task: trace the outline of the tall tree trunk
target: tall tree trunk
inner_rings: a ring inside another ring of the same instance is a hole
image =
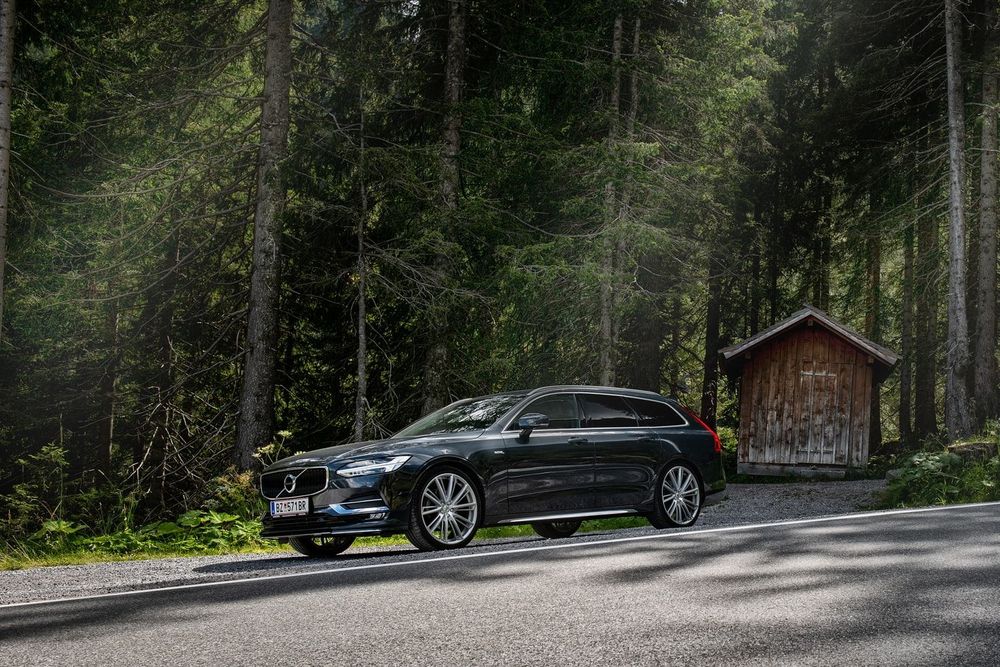
[[[916,332],[914,374],[914,428],[917,439],[921,441],[937,432],[936,391],[938,340],[938,292],[937,275],[940,268],[939,259],[939,223],[932,212],[925,210],[920,212],[920,217],[917,223],[917,255],[915,259],[915,279],[921,290],[915,295],[916,307]]]
[[[364,431],[367,401],[367,354],[366,289],[368,273],[367,259],[365,252],[365,231],[368,214],[367,187],[365,179],[365,157],[366,139],[365,134],[364,95],[362,90],[360,97],[361,112],[359,170],[360,200],[360,209],[356,232],[357,238],[358,303],[357,318],[357,386],[354,429],[354,440],[359,441],[364,440]]]
[[[913,435],[912,412],[913,325],[913,275],[914,253],[914,232],[912,226],[907,226],[904,231],[903,246],[904,259],[903,264],[902,294],[900,382],[899,408],[898,412],[900,440],[904,446],[910,446]]]
[[[254,228],[253,260],[249,301],[246,357],[237,436],[236,461],[239,470],[249,470],[255,467],[255,452],[270,442],[274,425],[274,392],[281,251],[282,218],[286,194],[281,172],[282,163],[286,154],[289,125],[289,96],[291,73],[291,32],[292,0],[269,0],[265,76],[260,131],[260,145],[257,169],[257,186]]]
[[[615,184],[609,179],[605,185],[605,207],[607,218],[602,238],[601,280],[600,287],[600,323],[599,384],[607,386],[614,384],[615,376],[615,356],[613,331],[614,303],[614,266],[616,219],[619,210],[616,204]],[[608,151],[614,151],[620,112],[622,34],[623,30],[623,18],[620,12],[614,22],[612,45],[612,76],[609,116]]]
[[[703,363],[703,375],[700,410],[701,417],[712,429],[716,425],[718,378],[718,357],[722,292],[722,265],[717,248],[710,251],[708,283],[708,305],[706,318],[705,345]]]
[[[760,246],[758,242],[758,230],[762,224],[761,208],[759,198],[755,198],[754,209],[754,224],[751,236],[751,263],[749,281],[750,297],[748,301],[749,305],[749,312],[747,336],[752,336],[760,330],[760,319],[761,301],[760,296],[761,284],[760,277],[761,267]]]
[[[1000,33],[996,24],[997,9],[994,2],[987,2],[987,40],[983,62],[982,93],[983,110],[982,115],[980,200],[977,264],[977,315],[974,336],[973,382],[976,400],[976,420],[978,427],[998,414],[998,385],[1000,381],[997,371],[996,353],[997,349],[997,194],[997,125],[1000,100]]]
[[[874,342],[881,342],[881,329],[879,316],[881,305],[881,240],[876,231],[874,236],[868,239],[867,246],[867,258],[868,262],[867,281],[866,315],[865,322],[866,335]],[[877,451],[881,446],[882,442],[881,419],[881,401],[879,386],[876,382],[871,391],[870,418],[869,451]]]
[[[109,299],[107,305],[106,333],[108,342],[108,358],[99,383],[100,405],[100,419],[98,431],[96,459],[96,468],[101,481],[109,481],[112,463],[117,387],[120,361],[119,338],[119,313],[118,300],[112,296],[113,287],[110,280],[107,287]]]
[[[8,189],[11,160],[11,122],[12,76],[14,42],[15,0],[0,0],[0,341],[3,337],[4,276],[5,272],[7,236],[8,200]]]
[[[669,331],[668,382],[669,386],[669,394],[674,397],[678,397],[686,389],[681,387],[681,341],[682,335],[681,328],[682,306],[678,290],[674,289],[670,304]]]
[[[946,425],[950,439],[956,439],[970,435],[973,427],[971,400],[968,389],[969,353],[968,316],[966,304],[966,227],[963,190],[964,182],[964,96],[961,68],[961,46],[962,32],[957,0],[945,0],[948,96],[949,156],[950,169],[949,246],[948,343],[948,362],[946,386]]]
[[[466,53],[466,0],[450,0],[449,5],[449,21],[446,60],[444,98],[446,108],[443,130],[443,148],[441,158],[441,174],[440,191],[443,203],[446,236],[458,209],[461,184],[460,165],[462,116],[461,106],[464,84]],[[431,344],[425,361],[423,414],[429,413],[447,403],[448,395],[446,376],[448,361],[447,308],[437,303],[432,309]],[[448,258],[442,250],[435,259],[440,275],[447,273]]]

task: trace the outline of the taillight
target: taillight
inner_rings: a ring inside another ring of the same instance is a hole
[[[711,434],[714,440],[713,450],[717,454],[721,454],[722,449],[721,440],[715,430],[710,427],[691,409],[685,406],[682,406],[687,413],[699,424]]]

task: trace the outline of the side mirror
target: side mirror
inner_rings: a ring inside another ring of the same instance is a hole
[[[547,415],[535,413],[529,413],[521,416],[518,420],[518,427],[520,430],[520,436],[523,440],[528,438],[533,429],[538,428],[543,428],[549,426],[549,418]]]

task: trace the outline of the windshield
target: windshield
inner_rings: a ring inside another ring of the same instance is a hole
[[[425,435],[474,431],[486,429],[493,424],[504,414],[525,397],[522,395],[507,394],[475,399],[469,399],[443,408],[424,417],[397,433],[395,437],[408,437]]]

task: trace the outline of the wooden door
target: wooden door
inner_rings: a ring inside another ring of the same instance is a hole
[[[850,364],[806,361],[800,369],[798,410],[800,415],[795,454],[795,463],[801,465],[848,465],[851,461],[850,454],[852,442],[851,422],[854,366]]]

